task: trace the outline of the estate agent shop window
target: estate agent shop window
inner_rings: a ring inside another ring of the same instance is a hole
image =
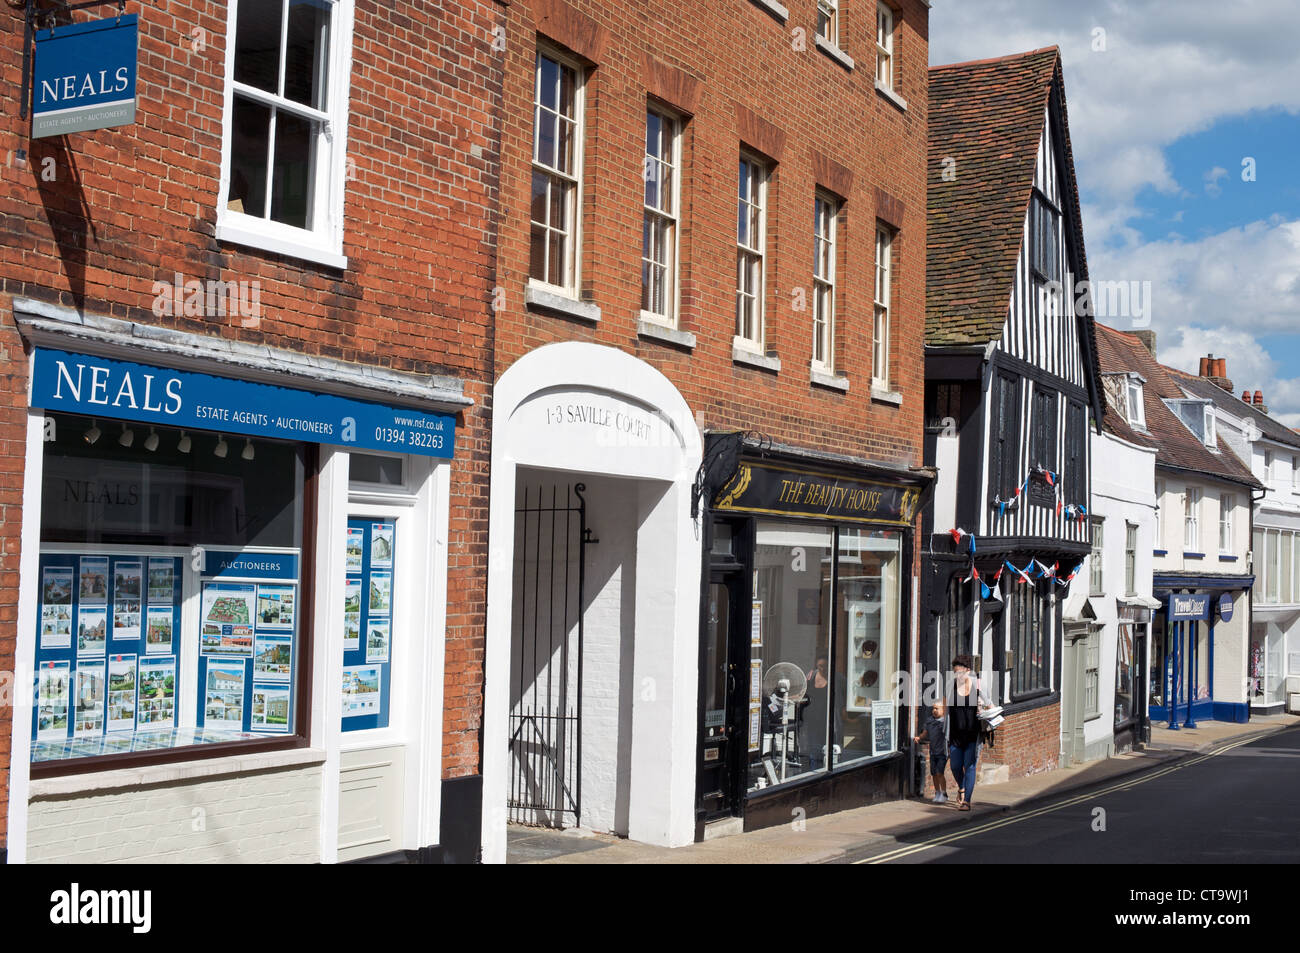
[[[333,395],[38,348],[34,354],[31,406],[44,409],[31,751],[43,773],[69,773],[169,760],[303,744],[309,727],[312,647],[332,619],[312,620],[312,580],[321,547],[344,547],[345,539],[318,539],[317,487],[323,441],[352,449],[360,473],[373,458],[357,450],[404,450],[428,456],[452,456],[454,418]],[[348,520],[346,587],[336,604],[346,626],[342,696],[344,731],[388,725],[395,524],[380,518]]]
[[[41,526],[40,625],[36,646],[37,683],[31,760],[63,760],[291,734],[300,700],[303,601],[301,593],[304,477],[314,446],[49,412],[46,416]]]
[[[752,791],[894,751],[897,739],[893,686],[899,658],[900,534],[894,531],[759,520],[756,525],[751,641],[751,683],[760,682],[759,705],[752,704],[755,692],[751,689],[748,789]]]

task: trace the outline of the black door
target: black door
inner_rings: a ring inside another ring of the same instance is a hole
[[[741,574],[712,572],[706,592],[701,641],[701,695],[697,773],[697,800],[699,820],[706,821],[732,815],[736,806],[737,758],[745,740],[738,726],[745,723],[738,715],[740,679],[733,648],[737,640],[731,635],[748,615],[741,611]]]

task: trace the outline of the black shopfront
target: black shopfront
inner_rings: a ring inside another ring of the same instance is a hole
[[[713,821],[741,816],[746,831],[905,795],[909,713],[895,676],[907,670],[912,617],[915,513],[930,479],[928,472],[885,467],[738,442],[738,435],[712,435],[706,451],[701,488],[704,563],[702,576],[699,735],[697,770],[697,832]]]

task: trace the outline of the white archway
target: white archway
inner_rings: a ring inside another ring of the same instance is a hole
[[[699,644],[700,539],[689,513],[691,488],[702,456],[702,439],[685,399],[661,372],[621,350],[587,343],[569,342],[544,346],[521,358],[502,375],[494,388],[485,669],[483,752],[483,857],[486,862],[505,862],[509,761],[507,749],[511,655],[516,484],[519,468],[565,471],[575,475],[626,478],[632,495],[625,516],[635,520],[635,610],[631,713],[627,832],[631,839],[664,846],[679,846],[693,841]],[[634,506],[637,486],[656,486]]]

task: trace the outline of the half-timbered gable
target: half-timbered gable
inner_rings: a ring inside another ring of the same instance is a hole
[[[998,755],[1015,775],[1040,770],[1058,760],[1063,647],[1063,596],[1090,549],[1089,428],[1102,413],[1095,333],[1085,294],[1088,279],[1059,50],[1051,48],[1011,57],[932,68],[930,94],[930,158],[926,328],[927,462],[938,469],[936,488],[922,521],[931,543],[923,578],[929,623],[920,644],[923,667],[947,670],[956,654],[971,654],[995,697],[1007,706],[1010,741]]]

